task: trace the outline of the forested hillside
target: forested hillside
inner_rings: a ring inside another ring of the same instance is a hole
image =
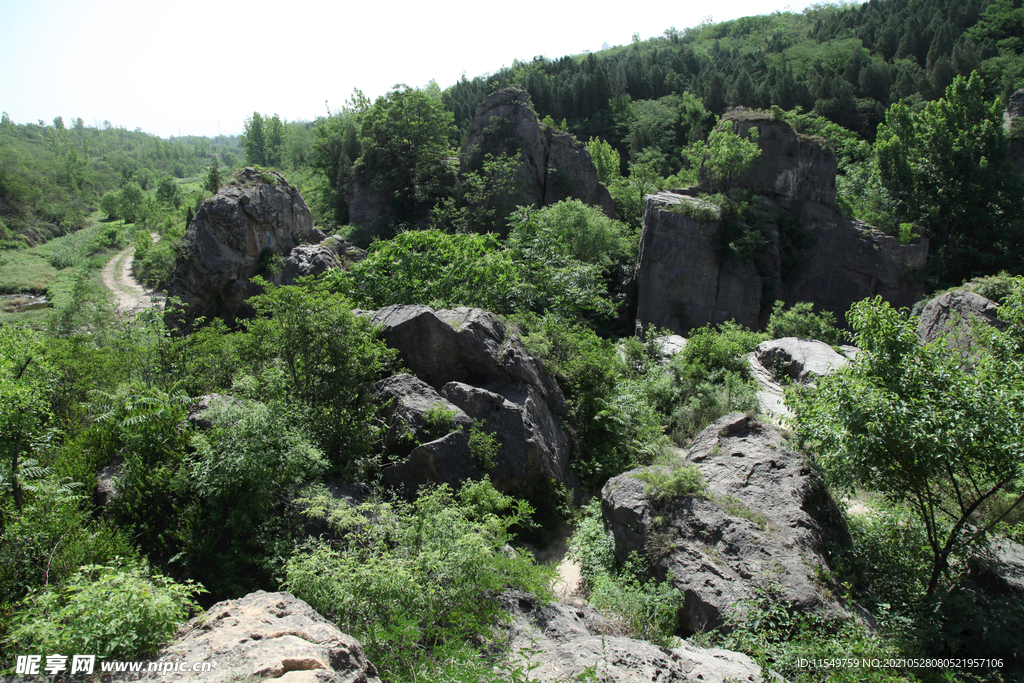
[[[5,290],[46,293],[48,308],[0,317],[0,672],[27,674],[27,655],[94,653],[104,660],[181,657],[182,648],[163,650],[187,615],[258,590],[289,591],[325,617],[297,639],[274,620],[310,614],[289,597],[255,615],[233,605],[189,637],[238,626],[231,646],[232,680],[308,674],[339,681],[343,664],[358,660],[363,680],[530,682],[674,679],[911,682],[1020,680],[1024,666],[1024,195],[1021,124],[1024,113],[1024,10],[1019,0],[877,0],[702,25],[594,53],[523,62],[443,88],[399,86],[372,101],[357,89],[343,108],[307,122],[254,111],[242,136],[161,138],[108,125],[0,122],[0,277]],[[108,275],[118,269],[171,294],[142,311],[117,310]],[[554,556],[573,594],[550,606],[555,571],[536,558]],[[341,655],[335,625],[366,654]],[[288,649],[321,635],[308,657]]]

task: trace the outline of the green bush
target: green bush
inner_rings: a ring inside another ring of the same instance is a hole
[[[124,562],[110,566],[84,565],[62,587],[52,585],[30,595],[12,617],[12,627],[6,643],[10,651],[53,653],[90,653],[102,658],[133,659],[153,655],[174,633],[191,611],[198,608],[192,597],[204,591],[192,582],[181,584],[159,574],[152,574],[143,563]]]
[[[520,589],[546,599],[550,596],[551,569],[536,565],[529,553],[509,550],[510,527],[527,520],[531,512],[527,504],[499,494],[488,482],[469,482],[455,495],[445,486],[422,493],[416,502],[369,503],[353,508],[337,503],[323,490],[309,500],[311,516],[326,516],[340,541],[316,541],[296,551],[287,564],[286,588],[361,640],[369,657],[389,680],[415,680],[440,667],[453,650],[462,650],[460,657],[470,658],[468,642],[488,642],[496,626],[508,617],[495,597],[504,589]]]
[[[139,270],[139,276],[146,285],[155,288],[163,288],[168,286],[176,264],[177,254],[174,242],[163,240],[150,246],[144,253]],[[146,239],[150,239],[147,229]]]
[[[813,304],[809,302],[797,302],[787,311],[784,302],[776,300],[765,331],[770,339],[776,339],[787,337],[796,337],[819,340],[832,345],[840,343],[840,332],[835,326],[835,316],[829,311],[813,313]]]
[[[634,476],[647,484],[644,490],[645,495],[657,501],[662,501],[686,495],[707,496],[706,482],[699,468],[696,464],[685,466],[678,461],[671,464],[659,465],[639,472]]]

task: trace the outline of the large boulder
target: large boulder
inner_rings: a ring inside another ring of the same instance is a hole
[[[503,598],[514,619],[510,632],[509,657],[514,666],[529,667],[529,680],[543,683],[579,679],[588,669],[606,683],[633,683],[638,681],[723,683],[727,681],[750,683],[763,681],[760,668],[746,655],[728,650],[699,648],[685,642],[671,649],[608,632],[607,623],[587,607],[572,607],[558,603],[542,604],[524,594],[506,594]]]
[[[978,322],[1001,328],[1004,324],[998,317],[998,304],[983,296],[974,292],[963,290],[953,290],[934,298],[927,303],[921,312],[918,332],[922,343],[930,343],[941,337],[945,337],[954,344],[971,345],[971,327]]]
[[[213,667],[207,672],[189,672],[188,679],[212,682],[271,679],[289,683],[379,683],[375,667],[365,658],[360,643],[314,611],[309,605],[288,593],[268,593],[259,591],[238,599],[217,603],[204,614],[189,622],[184,632],[172,643],[163,649],[155,661],[172,665],[167,670],[172,671],[174,662],[209,663]],[[141,675],[138,681],[165,681],[168,674],[157,671]]]
[[[331,270],[344,269],[366,258],[367,251],[350,244],[338,235],[333,235],[316,244],[301,245],[294,247],[285,259],[282,270],[271,279],[276,285],[293,285],[301,277],[315,276]]]
[[[788,445],[776,429],[735,412],[708,426],[696,439],[683,465],[696,464],[707,483],[707,495],[685,495],[659,501],[642,477],[643,467],[611,479],[602,490],[602,509],[606,525],[613,537],[616,557],[623,562],[633,551],[647,554],[660,578],[671,581],[686,596],[679,622],[684,631],[694,632],[723,626],[731,609],[743,600],[755,598],[759,589],[771,591],[800,612],[838,610],[822,577],[829,575],[828,544],[850,542],[841,513],[822,481]]]
[[[607,189],[600,184],[596,168],[585,146],[568,133],[555,131],[539,122],[528,93],[522,87],[515,86],[502,89],[488,96],[479,106],[471,123],[467,139],[462,151],[462,173],[480,169],[486,154],[500,155],[519,152],[521,162],[515,177],[518,190],[514,195],[500,199],[507,205],[523,205],[539,208],[571,197],[600,207],[610,216],[615,217],[614,204]]]
[[[359,259],[351,247],[335,240],[321,249],[306,250],[287,261],[297,245],[320,245],[325,235],[313,226],[312,216],[299,191],[277,172],[245,168],[235,180],[203,203],[187,230],[183,243],[185,258],[177,267],[169,285],[168,295],[179,299],[182,307],[169,307],[167,317],[169,323],[190,328],[196,317],[219,317],[232,326],[238,318],[250,316],[252,312],[245,302],[249,297],[262,291],[249,280],[255,275],[263,273],[269,281],[282,272],[289,281],[301,275],[315,273],[331,261],[340,267],[346,261]],[[275,267],[275,259],[284,266],[282,271]]]
[[[796,382],[804,383],[813,382],[816,377],[823,377],[847,363],[849,358],[837,352],[829,345],[821,341],[791,337],[762,342],[755,347],[754,353],[758,362],[777,376],[785,376]]]
[[[393,421],[396,413],[415,438],[408,454],[393,445],[397,439],[389,432],[388,438],[395,461],[384,469],[385,482],[410,491],[427,482],[456,484],[465,479],[480,476],[482,463],[474,459],[468,445],[469,425],[476,421],[501,444],[488,473],[497,490],[528,493],[552,479],[561,485],[569,482],[568,462],[573,443],[561,420],[568,414],[564,395],[538,359],[528,354],[514,333],[509,332],[497,317],[480,309],[464,308],[435,310],[420,305],[397,305],[366,313],[383,329],[384,342],[399,351],[399,357],[412,376],[395,376],[377,384],[375,391],[381,399],[393,399],[393,408],[382,417]],[[438,404],[453,412],[452,432],[428,442],[419,426],[427,410]]]

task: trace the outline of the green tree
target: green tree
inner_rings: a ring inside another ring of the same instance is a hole
[[[931,242],[931,265],[940,284],[955,284],[979,275],[990,274],[1017,263],[1021,233],[1019,216],[1024,204],[1024,187],[1010,165],[1008,143],[1003,133],[1001,106],[984,101],[984,82],[976,72],[968,79],[959,76],[946,90],[945,98],[927,104],[921,112],[915,112],[899,101],[887,111],[886,122],[880,126],[875,148],[880,178],[887,191],[899,203],[900,221],[922,223]]]
[[[600,182],[606,186],[610,186],[614,180],[621,177],[620,162],[620,155],[618,151],[605,141],[593,136],[587,144],[587,148],[597,170]]]
[[[120,192],[112,190],[104,194],[100,201],[100,207],[102,211],[107,214],[108,220],[116,220],[121,212],[120,206],[121,200]]]
[[[427,217],[438,201],[451,193],[455,173],[451,161],[456,155],[454,145],[457,134],[452,113],[445,110],[442,102],[425,93],[405,86],[401,86],[377,100],[364,114],[361,127],[364,151],[358,170],[362,178],[389,199],[398,222],[411,224]]]
[[[287,133],[285,122],[284,123],[276,113],[264,119],[264,130],[266,145],[266,153],[264,165],[277,168],[282,166],[285,161]]]
[[[693,165],[702,167],[709,177],[714,189],[727,192],[731,181],[749,167],[762,151],[758,144],[758,129],[752,126],[746,139],[733,132],[734,126],[733,121],[725,120],[711,132],[706,142],[697,142],[687,148],[686,153]]]
[[[803,392],[794,390],[788,395],[801,436],[817,446],[820,464],[833,484],[847,491],[864,487],[913,510],[925,527],[933,562],[926,593],[932,594],[950,568],[950,558],[966,554],[977,548],[1002,517],[983,517],[984,506],[1002,492],[1012,494],[1007,513],[1024,499],[1018,484],[1024,472],[1024,363],[1018,335],[1024,328],[1024,291],[1021,282],[1002,313],[1013,321],[1016,334],[990,329],[978,330],[979,342],[969,353],[942,339],[924,346],[918,339],[918,319],[904,316],[879,298],[856,303],[847,315],[860,355],[846,367],[819,381],[817,387]]]
[[[164,176],[159,181],[156,193],[156,197],[157,201],[176,209],[180,208],[182,200],[180,190],[177,184],[171,176]]]
[[[129,182],[120,190],[120,214],[127,223],[135,223],[145,218],[146,210],[145,202],[146,196],[143,190],[137,183]]]
[[[262,115],[254,111],[252,116],[246,119],[244,123],[245,132],[240,139],[241,144],[245,152],[246,162],[255,165],[267,166],[267,143],[264,119]]]
[[[222,183],[221,177],[215,157],[209,168],[205,182],[204,188],[212,194],[216,194],[219,190]]]

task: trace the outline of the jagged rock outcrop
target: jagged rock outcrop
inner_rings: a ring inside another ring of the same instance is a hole
[[[569,198],[579,199],[585,203],[601,207],[609,216],[615,217],[614,204],[608,191],[599,181],[597,171],[586,148],[569,133],[555,131],[539,122],[528,93],[520,87],[508,87],[489,95],[479,106],[471,123],[467,140],[462,151],[463,173],[480,168],[486,154],[498,155],[519,152],[522,163],[516,174],[516,181],[520,189],[516,195],[502,199],[509,205],[524,205],[539,208]]]
[[[212,669],[207,672],[188,672],[188,679],[212,682],[271,679],[289,683],[380,683],[375,667],[365,658],[360,643],[313,610],[308,604],[286,592],[270,593],[259,591],[239,599],[219,602],[204,614],[190,621],[183,634],[161,651],[156,661],[199,663],[211,663]],[[146,681],[165,681],[168,674],[153,672],[135,679]]]
[[[280,259],[282,280],[292,281],[303,274],[315,274],[332,261],[339,267],[362,256],[338,237],[320,248],[325,235],[313,226],[312,217],[298,189],[290,185],[279,173],[245,168],[235,181],[204,202],[187,230],[183,243],[187,256],[177,268],[170,283],[168,296],[181,299],[182,308],[168,307],[168,323],[177,326],[182,319],[187,330],[197,317],[219,317],[232,326],[238,318],[251,316],[253,311],[244,303],[247,298],[262,291],[249,280],[260,272],[272,281],[275,274],[271,264],[275,256]],[[293,250],[301,244],[318,246],[306,248],[291,257]]]
[[[293,248],[288,255],[280,272],[270,280],[281,286],[294,284],[300,277],[315,276],[334,269],[344,269],[366,258],[367,251],[350,244],[337,234],[326,238],[316,244],[300,245]]]
[[[701,187],[688,189],[686,194],[663,192],[647,196],[637,278],[637,322],[685,333],[688,328],[733,319],[746,326],[760,329],[766,324],[775,300],[813,302],[817,310],[829,310],[842,322],[851,303],[877,294],[897,306],[910,306],[923,295],[923,287],[913,276],[926,263],[928,241],[920,238],[907,245],[859,221],[847,220],[835,206],[835,160],[812,138],[799,137],[786,122],[776,122],[764,113],[741,112],[736,128],[745,135],[755,124],[759,129],[762,154],[757,163],[733,184],[757,191],[764,212],[777,218],[757,228],[766,242],[753,259],[742,259],[721,244],[724,227],[717,208],[692,195],[700,195]],[[780,232],[792,231],[795,218],[810,245],[800,254],[782,253],[790,239],[780,239]]]
[[[1006,539],[996,540],[988,554],[972,557],[969,567],[969,577],[981,590],[990,595],[1024,598],[1024,546]]]
[[[754,352],[757,362],[776,375],[784,375],[795,381],[802,383],[814,382],[816,377],[823,377],[847,363],[849,358],[837,352],[829,345],[818,340],[787,337],[779,339],[762,342],[756,346]]]
[[[806,466],[801,455],[791,449],[776,429],[736,412],[716,421],[697,436],[683,465],[697,464],[707,484],[707,495],[684,495],[660,502],[648,494],[651,485],[637,478],[643,467],[611,479],[602,490],[602,509],[606,526],[613,536],[616,558],[624,561],[634,550],[648,555],[661,579],[666,577],[686,596],[679,623],[685,631],[705,630],[723,625],[729,612],[738,602],[755,596],[758,587],[777,591],[781,599],[801,612],[838,609],[820,578],[829,570],[827,543],[849,543],[842,515],[820,478]]]
[[[395,305],[365,314],[382,327],[385,343],[398,350],[401,361],[415,377],[397,376],[376,384],[379,396],[396,399],[395,407],[383,417],[393,419],[397,414],[413,434],[412,451],[404,451],[393,441],[391,448],[396,460],[384,469],[384,479],[390,485],[412,491],[427,482],[454,484],[482,475],[469,450],[467,421],[482,421],[484,431],[493,434],[501,445],[488,472],[495,487],[502,491],[516,490],[525,494],[550,479],[562,484],[569,482],[568,461],[573,444],[560,419],[567,415],[567,404],[559,386],[548,376],[541,362],[527,353],[517,338],[495,316],[480,309],[462,308],[435,311],[426,306]],[[437,404],[454,412],[452,431],[431,441],[424,441],[425,431],[418,428],[426,411]]]
[[[505,594],[502,598],[514,618],[508,650],[511,661],[521,666],[531,666],[528,676],[531,681],[548,682],[575,680],[590,668],[600,681],[608,683],[634,683],[639,681],[723,683],[729,681],[752,683],[765,680],[760,669],[747,655],[718,648],[708,649],[696,647],[684,642],[680,647],[670,649],[607,632],[599,626],[595,630],[591,624],[602,619],[588,607],[572,607],[558,603],[542,604],[524,594]]]
[[[1004,132],[1010,136],[1010,156],[1015,172],[1020,175],[1024,175],[1024,87],[1010,95],[1004,115]]]
[[[953,344],[971,346],[971,327],[978,320],[988,325],[1001,328],[1005,325],[998,317],[998,304],[983,296],[974,292],[963,290],[953,290],[934,298],[925,305],[921,313],[918,331],[922,343],[929,343],[945,335]]]

